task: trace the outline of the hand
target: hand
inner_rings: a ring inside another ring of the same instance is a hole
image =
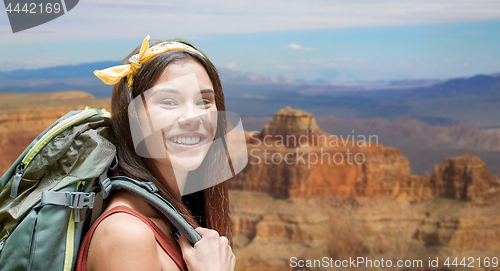
[[[205,228],[199,227],[194,229],[201,235],[202,239],[192,246],[182,234],[178,240],[182,253],[185,262],[189,271],[209,271],[234,270],[236,260],[231,247],[229,246],[228,239],[224,236],[220,237],[217,231]]]

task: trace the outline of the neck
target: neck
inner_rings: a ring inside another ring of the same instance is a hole
[[[173,193],[174,197],[180,201],[182,196],[181,191],[183,191],[187,178],[189,171],[183,171],[176,169],[171,166],[155,161],[156,166],[161,174],[162,179],[171,190]]]

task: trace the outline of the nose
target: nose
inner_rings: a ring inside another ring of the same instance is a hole
[[[182,126],[196,127],[200,125],[202,123],[201,114],[203,114],[203,112],[201,112],[192,106],[187,106],[182,109],[181,115],[178,120],[179,125]]]

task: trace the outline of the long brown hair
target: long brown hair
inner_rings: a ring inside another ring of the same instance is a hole
[[[131,134],[128,113],[128,106],[134,98],[152,87],[165,69],[170,64],[194,60],[200,63],[205,69],[214,87],[216,107],[218,111],[225,112],[224,96],[218,72],[206,55],[187,41],[180,39],[170,39],[166,41],[175,41],[184,43],[200,51],[206,57],[184,50],[173,50],[158,55],[143,63],[139,71],[134,78],[132,97],[130,97],[126,77],[122,78],[117,84],[113,86],[111,106],[111,123],[116,139],[117,155],[119,163],[120,174],[139,180],[153,182],[158,188],[162,196],[171,203],[182,216],[194,227],[201,226],[216,230],[222,236],[226,236],[232,246],[232,239],[231,224],[229,216],[229,203],[227,182],[220,182],[222,177],[219,173],[226,156],[213,148],[209,150],[200,168],[204,167],[204,174],[214,182],[219,184],[182,198],[184,203],[175,198],[172,192],[162,180],[161,174],[152,159],[140,157],[135,151]],[[226,131],[226,125],[217,125],[215,138],[222,138]],[[133,55],[139,53],[140,45],[123,60],[122,64],[129,63],[128,59]],[[162,40],[151,40],[149,43],[150,47],[162,42]],[[218,124],[225,124],[225,121],[219,119]],[[184,198],[189,198],[188,202]]]

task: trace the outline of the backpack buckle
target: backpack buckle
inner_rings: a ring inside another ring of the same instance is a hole
[[[72,208],[74,211],[74,218],[75,222],[81,222],[82,220],[82,216],[81,209],[87,207],[91,209],[93,208],[94,204],[95,197],[95,193],[75,192],[67,192],[67,199],[69,199],[68,207]]]
[[[100,192],[103,198],[107,198],[110,192],[112,187],[110,179],[107,176],[106,171],[100,175],[99,178],[99,183],[101,187],[101,192]]]
[[[75,222],[82,222],[81,212],[80,211],[87,206],[90,210],[94,207],[95,193],[77,192],[43,191],[41,197],[41,202],[34,207],[40,208],[48,204],[62,206],[66,206],[74,210],[74,218]]]
[[[67,196],[68,194],[70,195],[66,197],[69,202],[67,202],[67,206],[74,209],[83,209],[84,207],[93,208],[95,197],[95,193],[75,192],[67,192]]]

